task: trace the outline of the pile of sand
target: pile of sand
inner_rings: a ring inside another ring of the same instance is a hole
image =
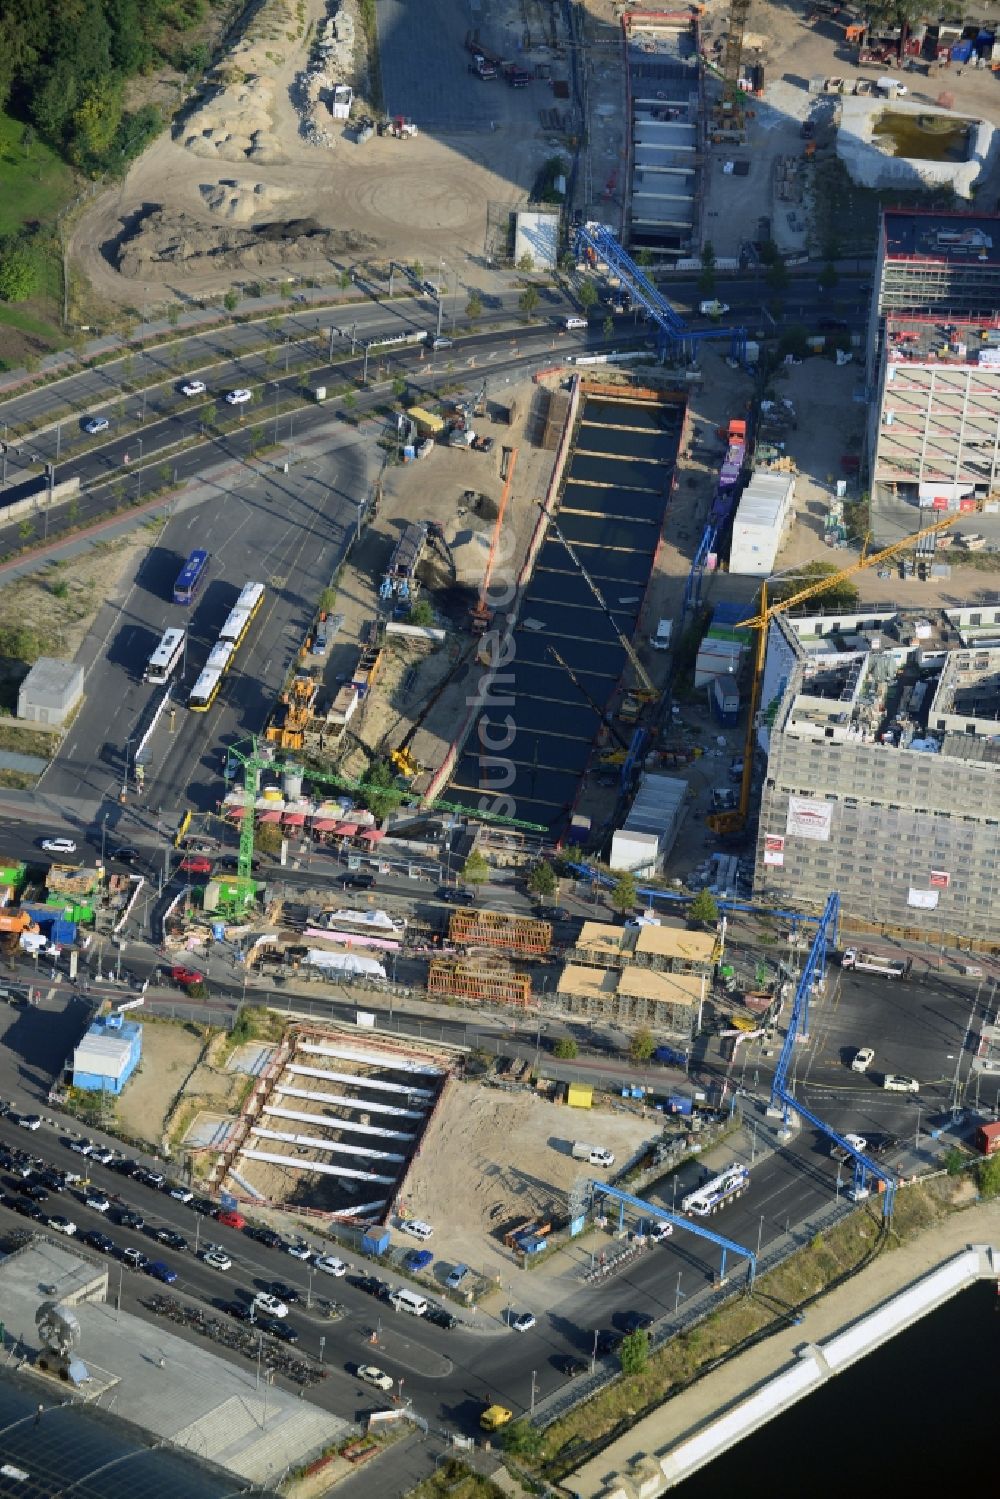
[[[217,183],[200,184],[199,191],[206,206],[219,217],[236,222],[248,222],[263,212],[270,210],[289,195],[286,191],[265,183],[244,181],[236,179],[222,179]]]
[[[148,213],[118,248],[118,269],[123,275],[140,279],[156,273],[164,266],[178,267],[197,275],[220,268],[241,271],[283,266],[305,260],[337,259],[347,254],[354,256],[370,253],[376,242],[350,231],[324,230],[314,219],[297,219],[286,222],[269,221],[254,228],[206,224],[181,211],[170,211],[158,206]]]

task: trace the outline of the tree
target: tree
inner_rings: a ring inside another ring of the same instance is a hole
[[[964,1169],[966,1158],[961,1150],[953,1146],[947,1153],[945,1159],[945,1165],[947,1173],[951,1178],[960,1175]]]
[[[257,852],[265,854],[271,857],[279,857],[283,838],[280,826],[272,823],[258,825],[255,831],[255,848]]]
[[[411,266],[412,275],[419,281],[423,278],[424,270],[422,264],[419,260],[415,260]]]
[[[485,883],[489,880],[490,874],[489,866],[483,854],[477,849],[473,849],[466,860],[463,869],[463,878],[467,883],[476,885]]]
[[[776,292],[780,292],[787,289],[790,279],[788,271],[784,261],[779,254],[766,269],[765,280],[770,289]]]
[[[537,306],[539,299],[539,295],[537,289],[533,286],[528,286],[521,294],[518,304],[522,311],[529,317]]]
[[[719,916],[718,907],[714,897],[706,888],[696,894],[688,908],[687,917],[693,922],[714,926],[718,922]]]
[[[409,623],[422,627],[428,627],[434,624],[434,611],[429,601],[425,598],[421,598],[411,605],[409,612]]]
[[[581,284],[576,295],[583,309],[588,310],[594,306],[598,299],[598,292],[592,280],[585,280]]]
[[[533,868],[527,882],[529,891],[534,894],[544,898],[548,898],[554,895],[557,889],[557,878],[550,864],[543,860]]]
[[[630,872],[624,872],[618,879],[611,893],[611,903],[614,909],[623,915],[631,913],[636,904],[637,898],[636,880]]]
[[[392,393],[397,399],[401,399],[405,394],[407,387],[407,380],[402,376],[397,375],[393,380],[392,385]]]
[[[171,303],[167,309],[167,315],[168,321],[171,327],[176,327],[179,321],[180,315],[180,309],[177,304]]]
[[[990,1199],[1000,1195],[1000,1152],[995,1154],[980,1162],[977,1168],[977,1184],[982,1197]]]
[[[831,263],[827,263],[823,268],[818,278],[818,283],[821,290],[826,291],[831,291],[838,281],[839,277],[835,266]]]
[[[399,803],[399,796],[395,788],[393,770],[384,761],[372,761],[361,775],[361,798],[368,809],[380,821]]]
[[[89,85],[72,117],[73,142],[70,153],[77,164],[98,163],[105,157],[120,127],[123,111],[123,95],[120,81],[112,76],[95,80]]]
[[[602,327],[603,335],[606,339],[612,338],[614,334],[614,323],[612,315],[605,316]]]
[[[479,292],[473,291],[470,295],[466,307],[466,315],[471,319],[476,319],[480,317],[483,310],[483,306]]]
[[[649,1352],[649,1338],[647,1330],[639,1329],[623,1338],[619,1354],[623,1375],[635,1375],[643,1372],[648,1362]]]
[[[699,291],[707,298],[714,294],[716,286],[716,259],[713,244],[707,240],[700,255],[701,267],[698,283]]]
[[[0,299],[7,302],[18,302],[28,299],[37,288],[41,277],[41,259],[38,251],[28,242],[12,239],[0,241]]]
[[[810,352],[808,344],[809,333],[807,328],[800,324],[794,324],[783,330],[779,340],[778,353],[782,359],[788,354],[799,359],[804,359]]]
[[[653,266],[654,262],[654,257],[652,251],[647,247],[641,247],[636,256],[636,261],[639,266],[643,268],[649,268]]]
[[[561,1036],[554,1043],[554,1054],[558,1059],[570,1060],[577,1057],[579,1048],[575,1039],[569,1036]]]
[[[351,284],[351,275],[349,270],[345,268],[341,270],[338,279],[338,284],[341,290],[346,290]]]
[[[651,1058],[656,1047],[656,1042],[652,1031],[647,1027],[641,1027],[631,1038],[629,1049],[629,1056],[632,1061],[640,1064],[648,1062]]]
[[[530,252],[525,252],[520,258],[517,263],[517,269],[524,273],[531,273],[534,269],[534,260]]]
[[[223,298],[223,304],[227,312],[232,313],[237,308],[239,301],[239,296],[237,292],[231,288],[225,294]]]
[[[533,1425],[527,1417],[521,1417],[509,1424],[503,1431],[502,1441],[504,1449],[512,1455],[527,1458],[537,1458],[541,1453],[544,1443],[544,1433]]]
[[[835,575],[840,569],[837,564],[820,561],[804,564],[795,575],[776,585],[771,594],[771,602],[778,602],[819,579]],[[858,589],[848,580],[842,580],[815,597],[821,599],[821,607],[825,610],[851,610],[857,607],[859,596]]]

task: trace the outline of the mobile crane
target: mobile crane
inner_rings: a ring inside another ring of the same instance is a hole
[[[742,622],[735,628],[752,628],[756,633],[751,688],[744,748],[739,800],[735,808],[709,816],[708,825],[714,833],[725,836],[740,832],[745,826],[748,814],[755,746],[756,722],[759,709],[769,627],[773,618],[826,591],[862,570],[890,559],[909,549],[922,539],[939,533],[954,524],[956,517],[950,516],[918,531],[913,535],[873,553],[864,554],[848,567],[830,575],[820,578],[776,603],[768,604],[766,581],[761,586],[759,611],[755,616]]]

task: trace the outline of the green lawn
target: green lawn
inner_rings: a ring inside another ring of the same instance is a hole
[[[21,143],[24,124],[0,111],[0,236],[16,232],[26,223],[37,221],[46,226],[53,225],[58,212],[74,193],[74,177],[72,172],[50,148],[37,138],[26,149]]]

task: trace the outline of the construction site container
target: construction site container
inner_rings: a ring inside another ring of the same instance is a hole
[[[504,949],[529,954],[540,954],[549,951],[552,940],[552,928],[550,922],[488,910],[462,908],[452,914],[449,924],[449,937],[452,942],[467,946],[481,946]]]
[[[1000,1151],[1000,1121],[980,1125],[976,1130],[974,1140],[976,1148],[983,1154],[988,1156]]]
[[[742,575],[763,576],[771,573],[787,527],[793,515],[794,477],[789,475],[755,472],[741,499],[734,518],[730,558],[730,573]]]
[[[441,958],[431,960],[428,973],[428,994],[432,996],[448,996],[478,1002],[487,1002],[527,1006],[531,997],[531,985],[529,976],[509,971],[487,968]]]
[[[381,1256],[388,1252],[391,1241],[391,1235],[387,1229],[376,1228],[370,1230],[364,1234],[361,1245],[363,1253],[374,1256]]]
[[[567,1104],[571,1107],[590,1109],[593,1105],[593,1086],[577,1083],[569,1083],[567,1091]]]

